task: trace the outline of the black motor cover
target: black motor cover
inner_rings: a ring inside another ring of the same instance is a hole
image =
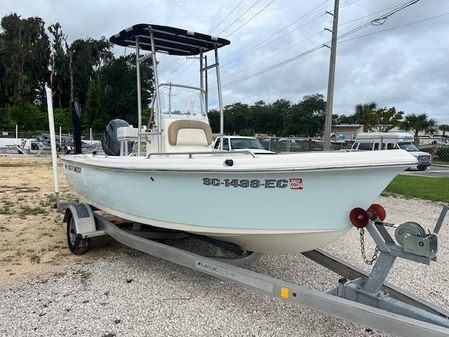
[[[124,120],[119,119],[115,119],[110,121],[106,127],[104,134],[104,138],[102,142],[102,147],[105,153],[105,154],[113,156],[120,156],[120,143],[117,136],[117,129],[120,127],[127,127],[130,125]],[[132,150],[134,145],[134,141],[128,141],[128,151],[130,152],[124,155],[128,155]]]

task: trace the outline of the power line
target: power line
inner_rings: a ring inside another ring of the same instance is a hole
[[[265,45],[276,35],[284,29],[282,29],[270,37],[266,40],[264,40],[257,44],[238,56],[222,64],[223,67],[238,60],[247,55],[251,52]],[[296,28],[290,32],[288,33],[291,33],[304,27],[324,16],[326,15],[326,13],[320,14],[322,15],[317,16]],[[291,26],[292,24],[288,25]],[[288,26],[284,27],[285,28]]]
[[[261,47],[269,42],[277,35],[278,35],[304,18],[308,15],[315,11],[326,3],[331,0],[326,0],[316,6],[294,21],[273,34],[267,39],[260,42],[249,49],[242,54],[237,57],[230,60],[222,64],[222,66],[232,63],[237,60],[240,60],[244,56],[248,54],[252,51]],[[288,32],[290,34],[304,27],[318,19],[326,15],[326,12],[310,20],[304,24]],[[362,0],[356,0],[347,4],[339,7],[342,8],[347,7],[352,5]],[[285,37],[285,34],[281,39]],[[395,6],[391,8],[398,7]]]
[[[243,16],[248,12],[256,5],[262,0],[257,0],[247,9],[236,18],[232,23],[225,27],[222,31],[217,34],[217,36],[220,35],[229,28],[235,23]],[[180,71],[178,69],[178,73],[174,72],[172,76],[170,77],[168,81],[170,81],[176,76],[178,76],[183,73],[194,64],[195,61],[193,59],[185,68]],[[227,16],[228,16],[233,12],[234,12],[236,8],[241,4],[239,2],[238,5],[234,7],[231,11]]]
[[[273,0],[271,0],[271,1],[255,14],[241,25],[225,37],[227,38],[233,34],[247,24],[257,16],[260,14],[275,1]]]
[[[223,84],[223,87],[233,85],[245,80],[261,75],[267,72],[271,71],[296,60],[314,52],[324,47],[325,46],[321,44],[317,46],[306,51],[296,55],[290,58],[278,63],[265,68],[261,70],[247,75],[240,78]]]
[[[225,17],[216,25],[210,30],[209,34],[210,34],[218,27],[233,13],[244,1],[245,0],[241,0]]]
[[[373,20],[372,21],[371,23],[374,25],[380,25],[384,24],[387,19],[394,14],[420,1],[421,0],[412,0],[414,1],[410,1],[410,3],[404,5],[381,17]]]
[[[347,4],[339,6],[340,9],[353,5],[353,4],[358,2],[362,0],[356,0],[354,1],[353,1]]]
[[[369,26],[374,25],[380,25],[385,23],[387,19],[396,13],[416,3],[421,0],[412,0],[397,6],[394,6],[392,11],[388,12],[381,16],[377,18],[350,30],[339,36],[338,39],[341,39],[353,34]],[[321,45],[313,48],[307,51],[294,56],[290,58],[268,67],[227,83],[223,84],[223,86],[227,86],[236,84],[242,81],[258,76],[282,66],[291,62],[299,58],[307,55],[319,49],[325,45]],[[301,17],[303,17],[312,12],[328,1],[325,1]],[[273,35],[276,35],[282,30],[286,27],[282,29]],[[350,4],[357,2],[358,1],[354,1]],[[265,41],[261,42],[264,43]]]
[[[186,63],[187,59],[185,58],[182,59],[182,60],[178,62],[178,65],[174,67],[171,71],[168,72],[167,77],[171,78],[171,75],[175,73],[176,73],[177,70]]]
[[[340,39],[353,34],[358,31],[363,29],[369,26],[373,25],[377,26],[382,25],[386,22],[388,18],[400,11],[420,1],[421,0],[412,0],[389,12],[381,16],[351,30],[343,34],[338,37]]]
[[[324,47],[326,45],[322,44],[322,45],[317,46],[283,61],[255,72],[223,84],[223,86],[229,86],[234,85],[242,81],[258,76],[292,62],[298,59],[316,51]],[[347,32],[337,38],[340,39],[356,33],[356,32],[373,24],[373,22],[381,22],[378,20],[382,20],[384,22],[382,24],[391,16],[400,11],[418,2],[420,0],[413,0],[409,2],[392,11],[387,13],[380,17],[370,21]],[[438,17],[449,14],[449,13],[445,13],[435,17]],[[425,20],[429,20],[432,18],[422,19]]]
[[[253,64],[255,66],[264,63],[269,60],[281,54],[295,46],[309,40],[314,37],[322,33],[324,31],[319,31],[306,38],[288,46],[288,47],[277,53],[260,62]],[[410,1],[394,6],[386,8],[363,17],[363,18],[368,17],[381,12],[385,12],[386,10],[395,9],[394,11],[386,13],[382,17],[386,15],[391,15],[395,13],[399,7],[404,8],[410,6]],[[303,27],[321,17],[327,14],[325,13],[321,15],[296,28],[292,31],[290,33],[298,29]],[[221,66],[224,66],[232,62],[237,59],[239,59],[244,55],[240,55],[240,57],[232,59]],[[363,28],[371,24],[371,21],[357,28],[363,27]],[[350,4],[344,5],[347,6],[352,5],[352,4],[361,0],[351,2]],[[339,25],[340,26],[347,24],[349,22]],[[323,3],[319,5],[320,7]],[[355,19],[358,20],[361,18],[357,18],[359,19]],[[356,20],[351,21],[351,22],[355,21]],[[415,1],[417,0],[412,0]]]
[[[187,61],[187,57],[182,60],[184,61],[179,64],[171,71],[167,74],[168,80],[166,81],[170,82],[175,76],[178,76],[183,73],[194,64],[195,61],[193,60],[183,69],[177,74],[180,68],[181,68],[186,65]],[[209,33],[210,34],[227,18],[245,1],[241,0],[218,24],[213,27]]]
[[[358,18],[347,21],[338,25],[340,26],[338,27],[342,26],[358,21],[374,15],[377,14],[384,12],[384,11],[392,9],[397,8],[405,4],[409,3],[409,1],[407,1],[400,4],[382,9],[371,13]]]
[[[262,0],[256,0],[250,7],[235,19],[232,23],[227,26],[221,31],[216,35],[220,35],[228,29],[233,25],[242,17],[247,13]]]
[[[252,64],[253,67],[258,65],[261,64],[265,63],[270,60],[282,54],[285,54],[286,51],[313,38],[323,33],[325,31],[321,30],[307,37],[306,38],[296,42],[294,44],[290,45],[286,48],[274,54],[259,62]]]
[[[449,15],[449,12],[445,12],[445,13],[429,17],[423,19],[410,22],[409,23],[396,26],[386,29],[379,31],[374,32],[358,36],[348,39],[342,41],[339,43],[343,43],[369,36],[374,35],[385,32],[401,28],[409,26],[428,21],[439,18],[444,16]]]
[[[295,24],[300,21],[308,15],[312,13],[322,6],[326,3],[330,1],[331,0],[325,0],[318,5],[307,12],[297,19],[292,22],[286,26],[285,26],[271,35],[266,39],[263,40],[257,44],[251,47],[238,57],[231,60],[232,61],[238,59],[263,45],[264,45],[274,38],[276,36],[287,29]],[[325,15],[326,14],[322,14],[303,25],[300,27],[303,27],[309,23]],[[223,65],[231,63],[230,61],[223,64]]]
[[[321,7],[325,4],[331,0],[325,0],[310,10],[294,21],[273,34],[266,40],[264,40],[252,47],[242,54],[232,59],[227,62],[221,64],[222,67],[241,59],[241,58],[249,53],[254,50],[264,45],[270,41],[274,37],[300,21],[301,20]],[[298,45],[309,40],[314,37],[322,33],[324,31],[320,31],[304,39],[292,44],[278,53],[275,54],[260,62],[253,64],[253,66],[257,65],[262,64],[273,58]],[[326,15],[328,13],[324,13],[318,16],[317,16],[303,24],[288,32],[290,34],[306,26],[320,18]],[[347,7],[362,0],[355,0],[348,4],[339,7],[342,8]],[[370,14],[372,15],[392,8],[396,8],[399,6],[395,6]]]
[[[177,73],[176,72],[166,81],[170,82],[173,78],[174,80],[174,77],[179,76],[192,66],[195,62],[195,60],[192,60],[186,67]],[[187,61],[187,57],[185,60]]]

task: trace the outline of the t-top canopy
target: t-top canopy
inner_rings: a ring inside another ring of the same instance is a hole
[[[150,30],[153,29],[155,48],[156,51],[167,53],[171,55],[196,55],[202,52],[212,51],[215,47],[219,48],[230,44],[229,40],[173,27],[149,24],[138,24],[121,31],[110,38],[110,42],[125,47],[134,47],[136,44],[136,38],[139,38],[139,47],[144,50],[151,51],[151,45]]]

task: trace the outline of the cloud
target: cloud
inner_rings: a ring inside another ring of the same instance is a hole
[[[407,113],[426,112],[440,123],[449,124],[449,106],[447,98],[449,91],[449,15],[400,28],[395,27],[449,12],[449,2],[445,0],[421,1],[393,15],[381,26],[370,26],[339,41],[337,52],[337,66],[334,109],[336,113],[347,114],[352,112],[357,103],[375,101],[381,106],[395,106]],[[109,36],[131,25],[144,22],[175,26],[207,33],[228,14],[239,1],[183,1],[144,0],[114,1],[104,0],[88,1],[24,0],[14,1],[0,0],[0,12],[6,14],[15,12],[25,17],[32,16],[42,17],[48,25],[58,21],[71,40],[79,38]],[[322,29],[331,26],[331,17],[324,14],[325,10],[332,11],[332,0],[298,21],[302,16],[323,2],[316,0],[305,2],[276,0],[259,15],[230,36],[231,46],[222,49],[221,57],[223,82],[227,83],[255,73],[330,40],[330,33]],[[229,104],[238,101],[250,103],[260,100],[268,102],[284,97],[295,102],[301,99],[303,95],[317,93],[326,94],[329,62],[329,49],[323,48],[311,54],[262,75],[223,87],[224,103]],[[382,14],[367,15],[404,3],[404,1],[376,0],[341,0],[339,33],[342,34]],[[194,61],[171,57],[161,57],[160,74],[164,77],[171,73],[177,79],[193,83],[198,77],[195,73],[197,64],[186,67]],[[262,0],[221,34],[225,38],[270,1]],[[222,31],[255,2],[246,0],[214,30],[214,34]],[[371,33],[376,34],[344,42],[349,39]],[[114,48],[117,54],[125,53],[124,48]],[[295,21],[292,25],[277,35],[272,35]],[[251,53],[244,53],[258,44]],[[212,87],[213,76],[211,72],[210,81]]]

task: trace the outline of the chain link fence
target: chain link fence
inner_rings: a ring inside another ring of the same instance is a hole
[[[311,138],[291,137],[258,137],[258,138],[266,149],[275,152],[279,153],[286,152],[300,152],[319,151],[323,151],[323,143],[322,139]],[[353,142],[339,141],[331,141],[331,150],[344,150],[350,148]]]
[[[412,135],[407,142],[398,141],[398,137],[393,135],[390,137],[377,137],[369,138],[369,134],[362,139],[333,140],[331,143],[331,150],[338,151],[373,150],[397,148],[397,144],[402,148],[410,150],[406,144],[413,144],[421,151],[429,153],[432,159],[432,164],[449,165],[449,136],[421,136],[415,139]],[[290,152],[298,152],[319,151],[323,151],[323,142],[321,138],[289,137],[272,137],[266,136],[258,138],[266,149],[277,153]],[[25,131],[18,130],[17,139],[16,138],[16,130],[0,130],[0,148],[14,148],[18,145],[21,145],[25,139],[36,139],[49,146],[47,130]],[[103,138],[103,133],[91,133],[89,129],[82,134],[83,146],[87,151],[101,150],[101,142]],[[72,134],[61,129],[61,136],[56,129],[56,142],[60,149],[64,145],[73,145]]]
[[[410,151],[420,151],[429,153],[434,164],[438,164],[449,165],[449,137],[435,136],[431,137],[425,136],[421,136],[416,139],[412,136],[405,140],[393,135],[390,137],[375,137],[369,138],[369,136],[362,139],[338,140],[331,141],[331,150],[336,151],[348,151],[390,149],[401,148]],[[303,137],[258,137],[264,147],[268,150],[279,153],[288,152],[298,152],[319,151],[323,151],[323,143],[322,139],[316,138],[304,138]]]
[[[45,153],[49,152],[50,146],[50,136],[48,130],[25,131],[17,130],[0,130],[0,153],[27,153],[31,154],[36,153]],[[92,133],[88,130],[82,133],[82,144],[83,152],[102,151],[102,147],[101,142],[103,138],[103,133]],[[69,132],[65,133],[64,130],[56,130],[56,147],[58,152],[63,152],[68,153],[73,152],[73,135]]]
[[[420,137],[418,147],[420,150],[431,154],[433,160],[433,164],[449,165],[449,137]]]

